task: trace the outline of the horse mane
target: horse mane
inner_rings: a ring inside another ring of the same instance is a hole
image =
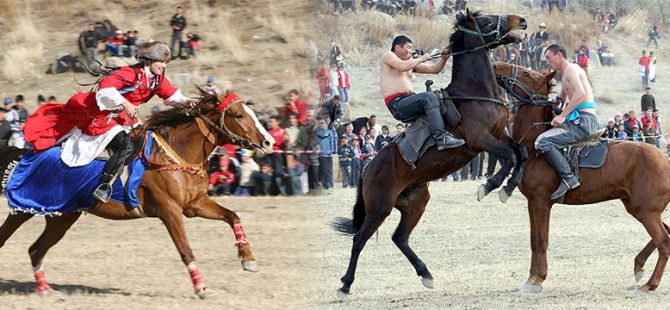
[[[182,111],[175,108],[157,112],[151,115],[146,121],[144,127],[148,130],[161,131],[169,127],[173,128],[179,125],[193,121],[194,117],[191,113],[187,114]],[[219,96],[216,94],[211,94],[196,85],[196,89],[200,92],[200,96],[197,98],[199,102],[198,106],[206,104],[217,104],[219,101]],[[209,109],[207,110],[201,110],[206,114],[214,110]]]
[[[452,52],[456,49],[463,49],[462,45],[464,36],[463,32],[458,30],[461,27],[466,27],[468,20],[468,12],[462,11],[456,14],[456,20],[453,27],[454,32],[450,35],[449,40],[449,47]],[[469,14],[476,18],[481,16],[484,14],[480,11],[476,11],[474,12],[469,12]],[[458,44],[461,43],[461,45]]]

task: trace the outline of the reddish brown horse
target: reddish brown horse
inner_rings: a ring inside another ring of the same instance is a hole
[[[409,235],[418,223],[430,198],[428,182],[452,173],[466,164],[480,152],[489,151],[504,159],[503,169],[483,186],[482,195],[500,186],[513,166],[518,177],[510,179],[520,181],[520,167],[516,167],[517,159],[524,161],[523,155],[516,151],[523,148],[517,144],[518,148],[510,146],[511,138],[504,133],[508,115],[507,109],[500,103],[494,74],[488,53],[489,49],[504,44],[521,41],[519,37],[509,33],[516,29],[526,29],[526,22],[522,17],[514,15],[484,15],[466,10],[466,14],[460,14],[450,41],[453,63],[452,82],[446,90],[463,117],[455,130],[468,143],[463,147],[441,151],[431,147],[416,163],[416,169],[412,169],[403,159],[396,144],[392,144],[382,149],[379,153],[366,167],[358,187],[358,193],[353,212],[353,219],[340,218],[333,223],[333,227],[342,233],[354,235],[350,261],[346,273],[341,279],[343,284],[338,293],[347,295],[353,282],[359,256],[366,243],[395,207],[401,212],[401,220],[391,239],[410,262],[426,287],[433,288],[433,278],[425,264],[421,261],[408,244]],[[517,186],[511,183],[511,191]]]
[[[245,105],[242,100],[235,100],[221,113],[216,111],[220,98],[202,91],[202,97],[198,106],[187,114],[173,109],[156,113],[149,118],[144,128],[155,132],[155,145],[148,160],[152,165],[146,170],[137,194],[144,212],[148,217],[158,217],[165,225],[184,263],[188,268],[196,294],[202,298],[212,293],[203,282],[185,232],[183,217],[198,217],[226,221],[233,230],[244,270],[257,271],[257,266],[249,244],[236,213],[227,209],[207,197],[208,178],[205,169],[208,156],[218,144],[232,143],[255,149],[261,153],[269,152],[274,141],[257,120],[252,110]],[[80,216],[80,211],[46,217],[46,227],[43,233],[28,250],[40,293],[48,293],[54,290],[46,283],[42,266],[45,253],[59,241]],[[87,211],[104,218],[118,220],[136,219],[135,215],[127,211],[122,203],[111,201],[107,203],[99,203]],[[17,212],[9,215],[0,229],[0,247],[25,222],[34,216],[28,213]],[[23,152],[12,149],[0,154],[1,172]]]
[[[648,282],[635,290],[633,294],[642,294],[657,289],[670,253],[670,237],[661,216],[670,200],[670,160],[658,149],[651,144],[630,142],[613,142],[603,168],[596,169],[580,168],[581,186],[567,193],[562,203],[572,205],[591,204],[620,198],[628,212],[644,226],[653,240],[635,257],[634,273],[637,283],[642,279],[644,263],[655,248],[659,253],[657,264]],[[499,85],[503,86],[512,96],[520,99],[513,125],[513,138],[524,145],[528,151],[529,156],[519,189],[528,200],[532,257],[529,279],[522,290],[526,292],[539,292],[547,275],[547,253],[551,206],[557,202],[549,199],[552,192],[558,187],[560,179],[546,161],[534,148],[534,143],[539,134],[551,128],[547,124],[553,117],[553,103],[546,99],[555,83],[552,79],[556,73],[552,71],[541,73],[503,63],[498,63],[494,66]]]

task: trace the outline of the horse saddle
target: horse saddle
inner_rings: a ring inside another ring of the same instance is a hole
[[[413,119],[407,120],[410,124],[403,133],[397,136],[392,142],[397,144],[403,159],[410,165],[412,169],[415,169],[415,163],[428,149],[436,144],[436,142],[432,135],[431,127],[425,115]],[[440,92],[438,95],[441,103],[440,110],[445,122],[445,128],[452,133],[460,121],[461,117],[459,113],[449,98],[442,97]]]
[[[605,130],[604,128],[597,131],[586,139],[575,144],[569,146],[565,149],[564,153],[569,163],[574,174],[579,178],[579,168],[590,168],[594,169],[601,168],[604,164],[606,160],[609,148],[609,144],[607,140],[602,140],[601,137]]]

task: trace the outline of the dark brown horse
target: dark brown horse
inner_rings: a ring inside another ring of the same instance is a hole
[[[634,275],[637,283],[642,279],[645,262],[654,249],[658,249],[659,254],[657,263],[653,273],[647,283],[637,288],[633,293],[636,295],[655,290],[658,286],[670,253],[670,238],[667,230],[668,226],[663,223],[661,216],[670,200],[670,159],[654,146],[646,143],[626,142],[613,142],[603,168],[596,169],[580,168],[581,186],[567,193],[562,203],[572,205],[591,204],[620,198],[628,212],[644,226],[652,240],[634,259]],[[549,197],[558,186],[560,179],[544,158],[534,149],[534,143],[539,134],[551,128],[547,124],[553,117],[553,103],[546,100],[554,83],[553,78],[556,73],[552,71],[541,73],[503,63],[497,63],[494,70],[498,76],[498,83],[523,102],[519,103],[513,125],[513,138],[521,143],[527,148],[529,156],[519,189],[528,200],[532,257],[529,279],[522,289],[526,292],[539,292],[547,275],[547,254],[551,206],[557,201],[551,201]]]
[[[450,36],[450,44],[453,60],[452,81],[446,91],[452,98],[463,118],[454,131],[466,140],[466,146],[442,151],[432,147],[417,162],[414,170],[403,160],[396,144],[385,147],[366,167],[358,187],[357,199],[353,212],[353,219],[340,218],[333,223],[334,229],[347,234],[354,234],[351,256],[346,274],[342,278],[343,286],[339,290],[339,294],[348,294],[353,281],[359,255],[368,240],[395,207],[401,212],[401,219],[392,239],[413,266],[426,287],[433,288],[433,278],[428,269],[408,245],[409,236],[421,217],[429,199],[428,182],[452,173],[466,164],[480,152],[485,151],[492,152],[504,160],[503,171],[488,180],[484,187],[487,193],[500,186],[507,174],[516,164],[517,151],[508,145],[511,139],[505,133],[508,115],[507,109],[500,104],[492,65],[489,59],[488,50],[500,45],[520,41],[520,37],[510,34],[511,30],[527,28],[524,18],[515,15],[501,16],[472,13],[468,10],[465,14],[459,14],[454,33]],[[521,174],[515,169],[520,179]]]
[[[198,106],[187,114],[174,109],[158,112],[147,120],[145,128],[155,132],[155,145],[148,160],[152,165],[146,170],[138,191],[138,195],[144,213],[149,217],[158,217],[165,225],[179,253],[191,276],[196,294],[202,298],[212,293],[203,282],[185,232],[183,217],[199,217],[224,221],[230,225],[235,235],[243,268],[248,271],[258,270],[251,248],[236,213],[227,209],[207,197],[208,178],[204,169],[208,156],[218,144],[233,143],[255,149],[261,153],[268,152],[275,141],[259,123],[252,110],[245,105],[242,100],[233,100],[222,113],[216,111],[220,98],[202,91],[202,97]],[[80,216],[80,211],[46,217],[46,227],[43,233],[28,250],[40,293],[50,293],[53,289],[46,283],[42,266],[45,253],[59,241]],[[122,203],[111,201],[107,203],[99,203],[87,211],[100,217],[116,220],[134,219],[138,217],[126,210]],[[15,212],[9,215],[0,229],[0,248],[4,245],[7,239],[25,222],[34,216],[29,213]],[[1,172],[22,153],[12,148],[0,154]]]

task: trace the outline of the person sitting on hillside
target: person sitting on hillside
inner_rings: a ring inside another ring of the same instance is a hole
[[[410,53],[412,42],[408,37],[402,35],[394,38],[391,49],[382,56],[381,63],[380,84],[385,103],[394,118],[400,121],[406,121],[421,115],[426,115],[430,126],[433,137],[436,141],[438,151],[463,145],[466,141],[454,137],[451,133],[446,130],[440,110],[440,102],[434,92],[414,93],[412,89],[411,72],[436,74],[442,71],[450,55],[449,50],[443,50],[441,60],[434,65],[423,64],[433,57],[429,54],[425,54],[416,59],[412,59]]]
[[[109,54],[111,56],[122,56],[121,52],[120,54],[121,49],[118,47],[121,45],[125,42],[125,38],[123,32],[119,30],[118,29],[114,37],[110,38],[105,41],[106,46],[106,50]]]
[[[184,47],[187,55],[191,57],[195,57],[196,55],[196,50],[198,53],[201,51],[201,47],[200,40],[202,39],[200,35],[196,33],[188,33],[186,36],[186,40],[184,43]]]
[[[107,202],[111,196],[111,184],[122,170],[125,162],[132,152],[129,132],[132,126],[138,123],[137,112],[139,105],[150,100],[155,94],[164,100],[164,104],[182,109],[194,106],[198,101],[184,96],[181,91],[173,86],[164,74],[171,55],[167,44],[160,42],[150,42],[139,46],[136,57],[139,63],[132,66],[125,66],[106,73],[98,83],[96,91],[79,93],[71,97],[65,105],[55,104],[45,104],[38,109],[25,125],[26,141],[30,142],[38,152],[50,148],[66,134],[71,134],[62,146],[61,158],[67,166],[74,167],[87,165],[97,157],[106,147],[112,150],[113,154],[109,159],[101,177],[101,184],[92,195],[101,202]],[[135,208],[131,211],[141,216]]]

